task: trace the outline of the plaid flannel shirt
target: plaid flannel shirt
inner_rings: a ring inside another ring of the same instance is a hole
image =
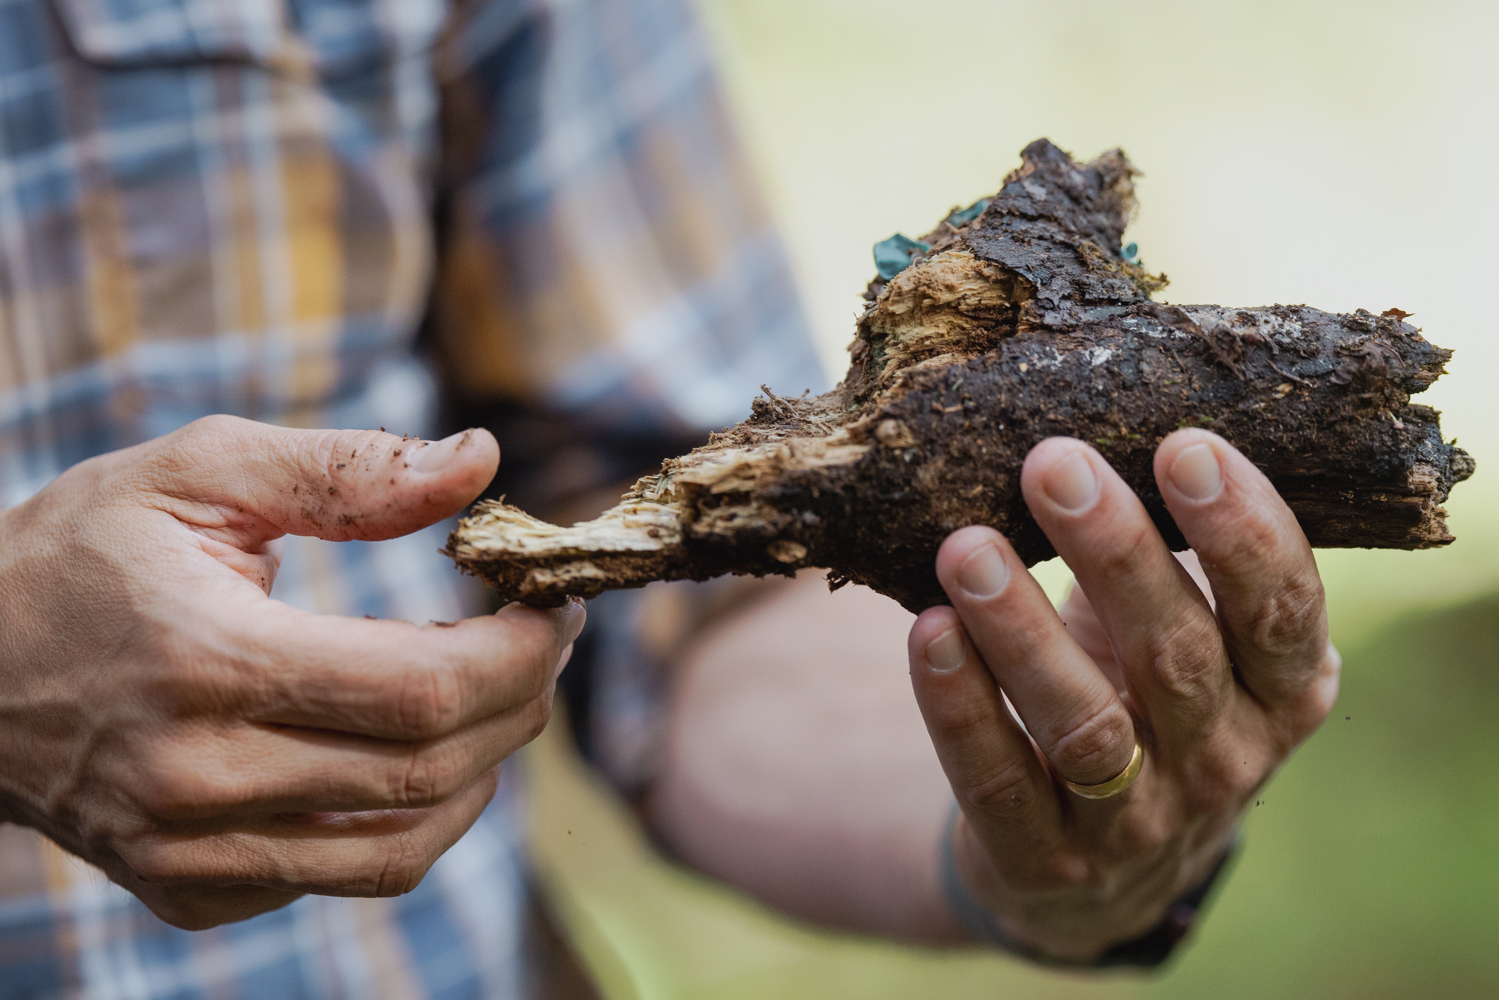
[[[77,460],[157,436],[214,411],[296,426],[380,426],[427,436],[436,430],[438,383],[449,400],[515,399],[568,417],[575,428],[675,432],[736,421],[761,382],[794,392],[821,380],[780,249],[732,138],[701,34],[681,0],[0,0],[0,508],[21,502]],[[508,781],[479,822],[408,896],[380,901],[307,897],[278,912],[195,934],[169,928],[100,874],[24,828],[0,827],[0,998],[512,997],[529,989],[519,944],[525,913],[518,788]],[[441,530],[372,545],[290,539],[274,597],[320,612],[447,620],[473,608],[474,596],[437,555]],[[413,351],[425,316],[430,359]]]

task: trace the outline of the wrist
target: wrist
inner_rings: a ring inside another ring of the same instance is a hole
[[[978,901],[962,872],[958,852],[960,810],[955,803],[942,836],[939,865],[941,888],[952,915],[972,942],[996,947],[1039,964],[1088,968],[1131,966],[1149,968],[1162,964],[1188,935],[1238,853],[1239,839],[1237,835],[1209,868],[1206,876],[1172,900],[1157,920],[1141,932],[1138,924],[1125,932],[1096,926],[1082,926],[1095,918],[1099,908],[1091,906],[1088,920],[1065,928],[1026,927],[997,915]]]
[[[1111,945],[1090,964],[1095,967],[1132,967],[1153,968],[1162,965],[1189,935],[1239,855],[1240,837],[1236,835],[1210,868],[1207,876],[1172,902],[1159,922],[1143,934]]]

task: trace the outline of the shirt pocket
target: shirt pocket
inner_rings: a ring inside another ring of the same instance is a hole
[[[272,64],[285,54],[290,41],[285,0],[52,0],[73,47],[83,59],[99,65],[121,67],[213,61],[227,61]]]

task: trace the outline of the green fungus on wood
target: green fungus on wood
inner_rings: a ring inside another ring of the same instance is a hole
[[[975,220],[991,203],[992,199],[984,198],[964,209],[953,211],[946,219],[947,224],[956,229],[967,225]]]
[[[914,240],[899,232],[887,239],[875,244],[873,248],[873,255],[876,268],[881,278],[888,281],[910,266],[914,259],[930,250],[932,244],[919,240]]]

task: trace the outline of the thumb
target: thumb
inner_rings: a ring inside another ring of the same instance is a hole
[[[288,429],[228,416],[214,416],[198,420],[155,443],[146,486],[161,494],[174,514],[240,547],[252,547],[283,534],[307,535],[335,541],[385,539],[407,534],[453,515],[481,494],[498,469],[499,447],[490,432],[475,428],[434,443],[375,431]]]

